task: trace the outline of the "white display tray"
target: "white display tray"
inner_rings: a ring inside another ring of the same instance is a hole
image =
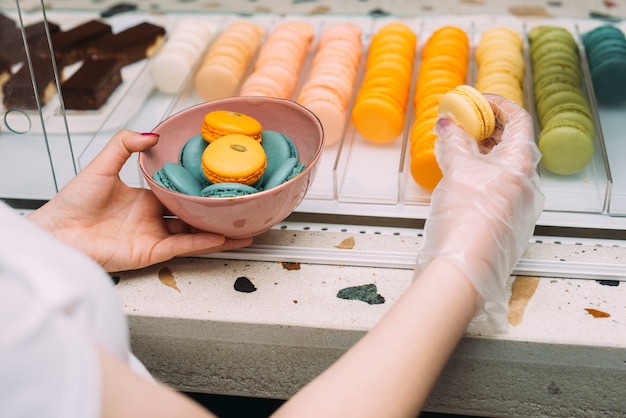
[[[404,133],[390,144],[381,145],[372,143],[362,138],[348,121],[342,141],[324,150],[316,177],[307,195],[296,211],[335,215],[348,215],[396,218],[426,218],[431,195],[414,183],[407,168],[409,160],[407,131],[412,121],[413,107],[408,106]],[[624,109],[612,109],[596,108],[594,99],[590,97],[597,118],[598,134],[594,139],[595,155],[588,167],[574,176],[557,176],[539,168],[542,190],[546,197],[546,206],[542,217],[544,224],[586,226],[579,214],[588,215],[590,228],[615,225],[622,230],[621,221],[611,221],[611,217],[626,215],[626,181],[616,180],[616,173],[626,169],[622,163],[626,150],[621,150],[626,123],[622,116]],[[207,24],[223,27],[227,22],[238,19],[249,19],[264,25],[269,30],[283,19],[303,19],[313,24],[319,34],[325,25],[340,21],[348,21],[359,25],[363,30],[364,53],[368,49],[370,36],[383,25],[391,20],[400,20],[413,28],[418,37],[418,52],[416,56],[414,76],[419,68],[419,52],[433,30],[444,25],[457,25],[468,32],[473,47],[479,41],[481,30],[496,25],[506,25],[524,34],[530,26],[544,23],[565,26],[577,36],[579,31],[585,31],[603,22],[570,20],[526,21],[512,17],[480,16],[399,19],[395,18],[372,18],[364,16],[295,16],[255,15],[248,17],[231,15],[199,14],[194,17],[207,20]],[[168,95],[152,90],[147,100],[128,95],[123,100],[133,102],[140,107],[137,112],[124,126],[139,131],[150,130],[164,118],[185,108],[203,102],[196,93],[191,76],[189,82],[176,94]],[[114,132],[109,126],[87,139],[77,154],[79,167],[90,161]],[[122,176],[130,185],[145,186],[132,159]],[[315,48],[315,40],[301,75],[301,82],[306,79],[309,61]],[[144,17],[140,15],[128,14],[123,17],[136,22]],[[475,69],[471,63],[467,83],[473,83]],[[179,19],[185,15],[174,15]]]

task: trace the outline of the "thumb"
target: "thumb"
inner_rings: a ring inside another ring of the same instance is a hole
[[[139,133],[124,129],[117,132],[98,154],[87,166],[84,171],[95,173],[102,175],[118,175],[123,166],[133,153],[145,150],[156,144],[160,135],[153,133]]]
[[[435,143],[435,154],[439,165],[444,175],[447,170],[455,165],[454,161],[460,158],[472,157],[479,154],[478,147],[476,141],[459,126],[446,118],[440,118],[436,124],[434,130],[438,137]]]

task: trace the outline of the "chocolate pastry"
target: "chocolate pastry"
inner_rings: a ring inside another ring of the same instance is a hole
[[[158,48],[163,41],[166,30],[162,27],[148,22],[143,22],[117,33],[105,36],[92,43],[88,49],[88,53],[93,56],[100,58],[115,58],[123,65],[127,65],[151,56]]]
[[[5,83],[11,76],[11,65],[10,63],[7,59],[0,57],[0,93],[2,87]]]
[[[67,80],[63,83],[61,87],[65,108],[69,110],[95,110],[100,108],[122,82],[122,79],[119,62],[114,59],[104,59],[100,60],[90,59],[86,59],[79,69]]]
[[[15,108],[27,110],[34,110],[38,109],[38,105],[34,90],[29,66],[25,63],[3,86],[3,103],[7,109],[11,109]],[[54,95],[57,91],[52,62],[49,58],[31,57],[32,64],[39,102],[40,107],[45,105]]]
[[[90,44],[101,37],[112,33],[111,26],[99,20],[91,20],[82,24],[76,26],[66,31],[59,31],[52,36],[52,43],[57,61],[63,66],[69,65],[84,59],[87,57],[87,49]]]
[[[45,57],[50,55],[44,20],[24,27],[24,32],[29,46],[30,56],[36,56]],[[0,48],[4,56],[12,63],[26,62],[26,54],[24,48],[24,43],[21,30],[17,30],[9,32],[1,37],[1,43]],[[48,22],[48,26],[51,36],[60,30],[59,24]]]
[[[21,32],[14,20],[4,14],[0,14],[0,55],[6,59],[12,64],[19,63],[23,58],[23,44]]]
[[[6,15],[2,13],[0,13],[0,37],[4,38],[5,32],[8,31],[10,32],[16,29],[17,29],[17,24],[13,19]]]

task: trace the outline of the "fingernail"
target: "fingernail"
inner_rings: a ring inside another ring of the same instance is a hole
[[[153,136],[158,137],[159,135],[159,134],[152,132],[142,132],[141,135],[144,136]]]
[[[446,118],[439,118],[436,124],[438,126],[436,127],[444,128],[450,125],[450,120]]]

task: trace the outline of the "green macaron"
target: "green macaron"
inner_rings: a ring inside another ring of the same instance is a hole
[[[593,118],[589,107],[575,103],[564,103],[559,105],[558,105],[548,111],[540,121],[541,126],[546,126],[551,122],[559,120],[572,120],[579,124],[593,137],[595,130]]]
[[[559,120],[547,124],[541,131],[538,141],[538,147],[542,155],[541,162],[542,166],[551,172],[561,175],[571,175],[582,171],[591,161],[593,157],[594,151],[593,139],[582,125],[572,120]]]
[[[543,120],[547,113],[556,106],[566,103],[575,103],[589,108],[589,102],[582,90],[564,83],[558,83],[546,88],[542,91],[536,92],[535,101],[538,119]]]

